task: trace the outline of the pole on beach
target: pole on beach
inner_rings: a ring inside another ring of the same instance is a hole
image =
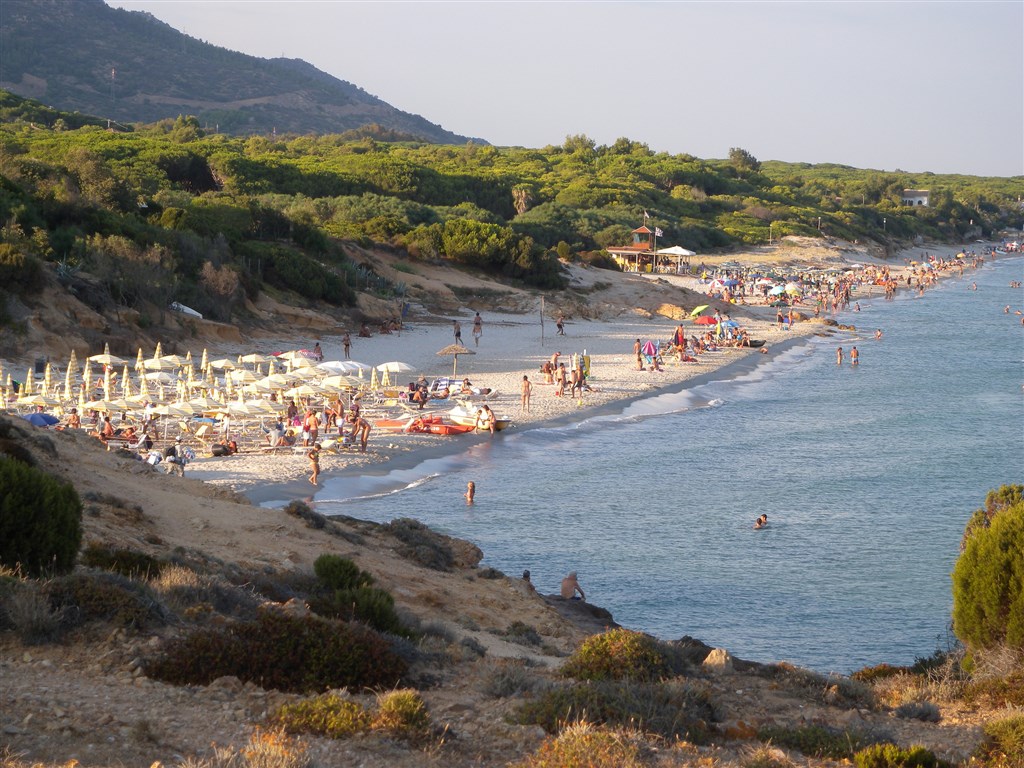
[[[544,347],[544,298],[542,295],[541,300],[541,346]]]

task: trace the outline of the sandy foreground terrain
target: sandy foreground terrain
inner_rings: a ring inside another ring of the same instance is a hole
[[[402,555],[397,540],[382,527],[342,518],[333,536],[277,509],[250,503],[310,496],[304,455],[265,455],[252,448],[235,457],[197,459],[180,479],[107,451],[86,434],[24,432],[18,441],[29,447],[41,467],[71,481],[86,500],[85,541],[135,549],[165,558],[171,553],[239,574],[307,573],[316,557],[328,551],[351,559],[393,594],[400,610],[450,632],[449,660],[422,689],[434,721],[450,726],[451,742],[427,751],[375,737],[332,743],[311,739],[311,753],[320,765],[411,766],[503,765],[534,750],[544,736],[538,728],[510,725],[505,718],[513,703],[485,695],[482,682],[507,659],[528,659],[540,669],[555,667],[584,637],[610,624],[610,618],[580,605],[540,597],[516,578],[483,578],[472,545],[457,545],[461,562],[451,573],[428,569]],[[353,338],[351,358],[371,365],[399,359],[416,369],[399,380],[452,373],[452,359],[435,353],[452,341],[451,319],[461,321],[463,342],[477,354],[458,358],[459,376],[500,392],[490,403],[498,415],[514,417],[517,430],[599,409],[710,374],[762,354],[757,350],[730,350],[701,355],[697,363],[667,363],[664,372],[634,371],[633,340],[667,339],[698,298],[679,289],[695,285],[691,279],[626,275],[620,280],[594,270],[576,271],[576,293],[617,308],[591,320],[566,312],[565,336],[556,336],[550,306],[542,335],[537,304],[525,315],[480,308],[484,323],[479,347],[472,340],[472,308],[440,315],[419,307],[401,334]],[[86,633],[73,643],[27,647],[9,633],[0,633],[0,744],[30,760],[56,765],[73,758],[85,766],[177,764],[186,756],[208,753],[212,743],[242,746],[269,708],[290,697],[226,679],[204,688],[178,688],[146,679],[138,660],[158,647],[171,628],[149,633]],[[832,711],[830,704],[782,689],[768,680],[724,671],[706,681],[721,702],[723,720],[748,736],[753,722],[804,722],[818,718],[883,726],[908,743],[923,743],[958,759],[970,752],[978,737],[978,713],[945,711],[942,725],[894,719],[891,714],[846,708]],[[361,472],[373,466],[413,465],[430,452],[455,450],[449,441],[500,440],[501,436],[476,435],[447,438],[374,432],[368,453],[325,454],[324,473]],[[260,335],[241,342],[207,341],[211,357],[322,346],[326,361],[343,357],[338,333]],[[556,397],[537,369],[558,350],[566,362],[573,352],[591,356],[592,388],[581,401]],[[820,321],[799,322],[793,332],[778,330],[770,308],[729,308],[753,339],[766,339],[767,356],[799,334],[835,332]],[[741,740],[734,748],[693,748],[692,761],[672,764],[738,765],[745,748]],[[838,264],[871,259],[867,252],[827,250],[801,258],[801,264]],[[536,630],[543,645],[525,646],[506,633],[514,620]],[[530,413],[520,413],[519,391],[524,374],[534,383]],[[791,255],[755,254],[750,258],[794,260]]]

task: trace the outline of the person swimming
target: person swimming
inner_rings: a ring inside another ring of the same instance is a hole
[[[760,529],[766,527],[768,523],[768,519],[766,514],[762,514],[755,522],[753,529]]]

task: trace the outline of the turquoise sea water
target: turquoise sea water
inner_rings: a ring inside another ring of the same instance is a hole
[[[511,431],[464,453],[373,481],[332,478],[317,496],[318,510],[380,521],[407,516],[480,545],[487,564],[515,577],[528,567],[540,591],[555,592],[564,573],[575,569],[590,601],[609,609],[620,624],[671,640],[688,634],[742,657],[763,661],[787,660],[820,671],[848,672],[871,663],[909,663],[945,644],[951,606],[950,575],[966,520],[993,487],[1024,480],[1024,364],[1024,328],[1013,309],[1024,309],[1024,292],[1008,285],[1022,278],[1023,259],[1006,257],[918,296],[906,294],[891,302],[861,296],[862,311],[844,316],[859,332],[807,340],[732,380],[715,381],[638,401],[620,411],[565,427]],[[859,347],[861,364],[836,366],[835,348]],[[477,484],[477,503],[468,508],[461,497],[468,479]],[[769,515],[769,528],[754,532],[752,522],[762,512]]]

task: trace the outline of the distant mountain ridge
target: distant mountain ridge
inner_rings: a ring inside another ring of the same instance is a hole
[[[99,115],[122,123],[151,122],[181,114],[195,114],[201,123],[227,133],[344,133],[370,124],[435,143],[488,143],[450,132],[420,116],[401,111],[348,82],[336,78],[299,59],[264,59],[214,46],[181,33],[150,14],[111,8],[101,0],[4,0],[0,5],[0,88],[38,100],[59,109]]]

